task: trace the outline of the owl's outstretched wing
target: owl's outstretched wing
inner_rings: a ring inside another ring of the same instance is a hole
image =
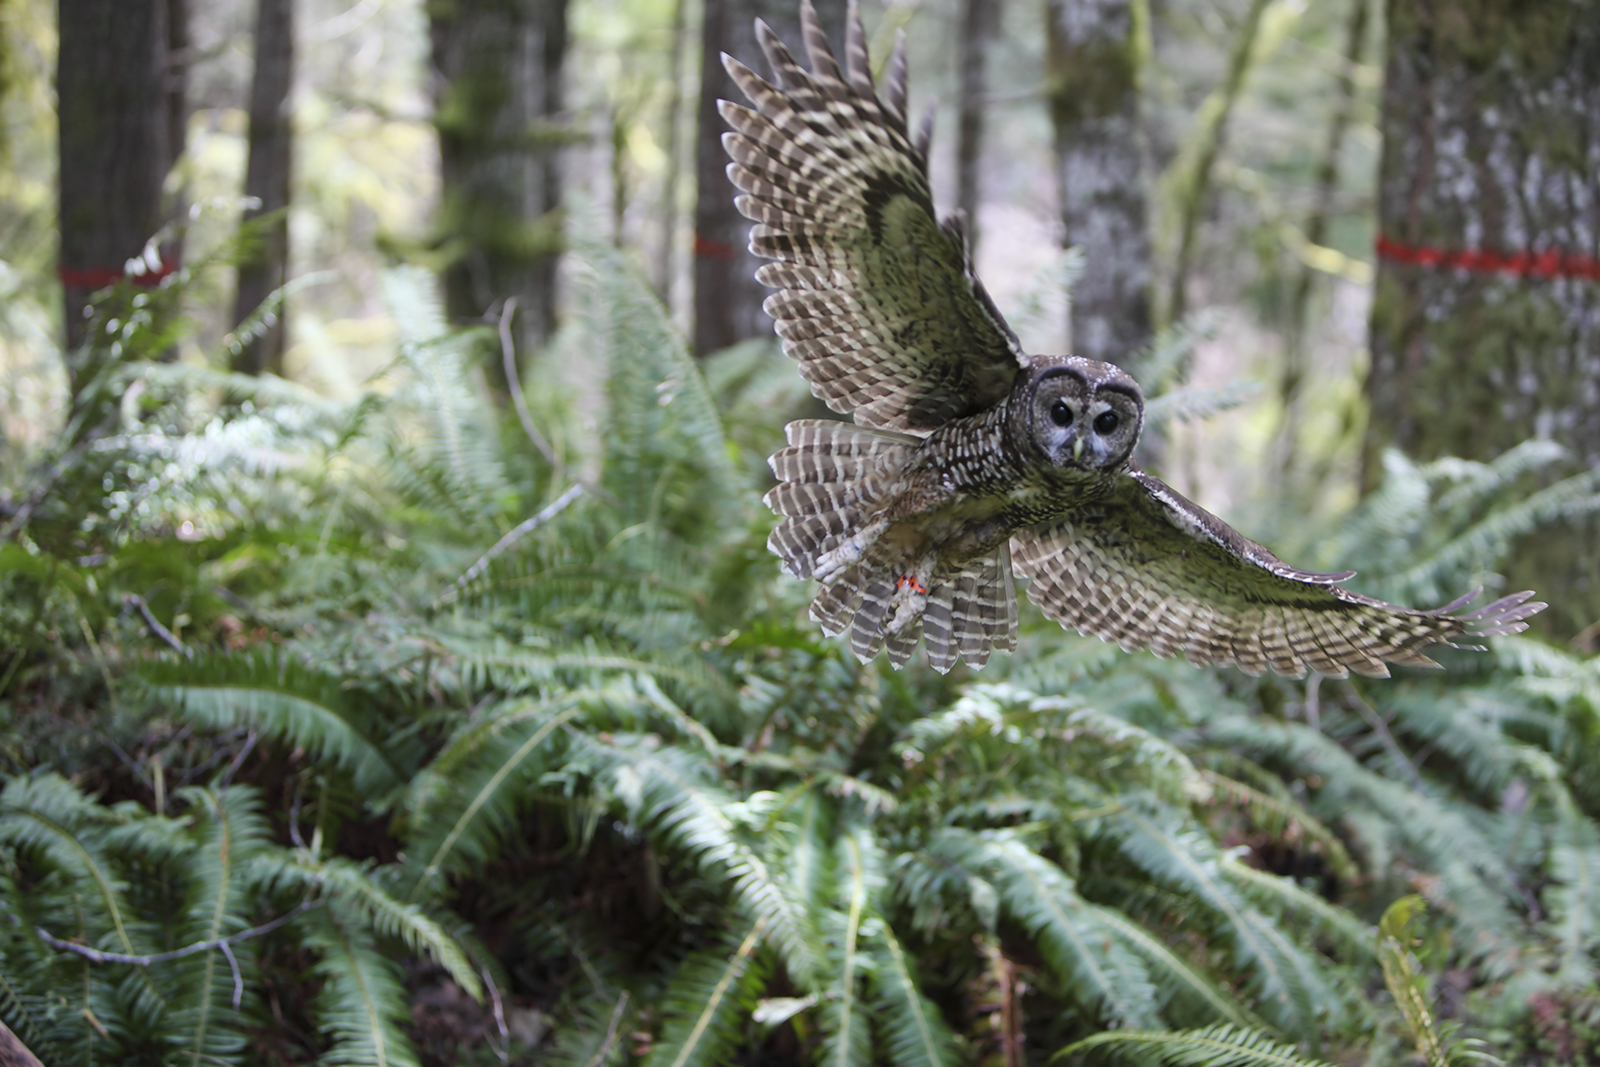
[[[913,140],[905,118],[906,68],[902,44],[893,53],[884,100],[875,91],[856,2],[850,3],[844,68],[841,72],[810,2],[802,5],[802,26],[812,71],[804,70],[768,26],[758,22],[757,35],[778,83],[770,84],[726,54],[723,63],[754,109],[720,100],[720,112],[736,132],[723,135],[739,210],[752,221],[750,250],[773,261],[757,271],[758,281],[777,290],[765,302],[787,354],[796,359],[813,392],[837,412],[854,412],[858,424],[923,434],[950,420],[983,411],[1004,398],[1027,358],[971,270],[960,222],[940,226],[935,216],[927,173],[927,127]]]
[[[1146,647],[1163,657],[1181,654],[1196,664],[1235,664],[1252,675],[1270,668],[1282,675],[1301,676],[1307,668],[1341,678],[1349,672],[1387,678],[1389,664],[1437,666],[1419,650],[1433,644],[1455,645],[1459,639],[1518,632],[1527,628],[1525,619],[1546,607],[1527,592],[1510,595],[1470,614],[1460,611],[1478,591],[1429,612],[1392,605],[1339,587],[1354,573],[1321,574],[1296,570],[1152,476],[1134,473],[1119,478],[1111,495],[1054,520],[1017,531],[1011,543],[1016,574],[1032,579],[1027,593],[1046,615],[1070,628],[1114,642],[1129,651]]]

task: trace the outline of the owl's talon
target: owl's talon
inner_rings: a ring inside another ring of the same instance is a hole
[[[817,557],[813,572],[814,576],[825,585],[833,582],[859,561],[876,542],[889,524],[885,522],[877,522],[864,527],[836,548]]]

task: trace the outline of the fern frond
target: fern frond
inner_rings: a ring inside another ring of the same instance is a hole
[[[758,918],[732,952],[705,952],[690,957],[679,969],[663,998],[664,1032],[646,1060],[646,1067],[708,1067],[723,1062],[741,1021],[752,1008],[766,977],[754,956],[765,924]]]
[[[291,747],[298,746],[345,769],[369,804],[381,810],[406,777],[371,734],[372,727],[351,703],[338,678],[311,669],[284,652],[269,650],[247,654],[213,655],[190,661],[171,661],[149,664],[140,675],[158,700],[168,702],[200,725],[217,730],[245,724]]]
[[[81,885],[83,891],[101,901],[114,939],[113,950],[129,954],[137,953],[129,934],[124,881],[100,847],[92,825],[105,815],[69,782],[57,774],[49,773],[30,778],[14,776],[0,792],[0,842],[38,849],[55,866]]]
[[[332,903],[303,919],[305,944],[320,955],[315,971],[323,983],[313,1008],[319,1031],[331,1038],[331,1044],[319,1062],[330,1067],[416,1067],[417,1060],[404,1026],[411,1019],[396,966],[376,949],[362,922],[341,903]]]
[[[342,902],[351,918],[362,917],[377,936],[399,938],[415,953],[428,955],[447,971],[456,983],[477,1001],[483,1001],[483,983],[458,942],[437,921],[425,913],[419,905],[399,902],[374,878],[370,867],[339,857],[319,861],[302,851],[273,855],[263,867],[279,886],[295,886],[307,892],[320,889],[328,898]]]
[[[828,1067],[869,1067],[872,1057],[870,1022],[861,994],[863,964],[870,962],[863,952],[862,922],[869,914],[869,906],[882,880],[877,868],[877,848],[867,828],[855,824],[840,835],[836,846],[839,901],[843,911],[833,914],[829,975],[823,988],[822,1021],[823,1041],[820,1061]]]
[[[766,938],[778,949],[790,974],[802,982],[819,972],[813,948],[802,935],[805,922],[783,876],[747,840],[730,814],[734,799],[715,784],[714,768],[703,759],[680,748],[653,748],[648,742],[617,738],[609,744],[597,738],[574,738],[575,747],[588,752],[597,768],[609,778],[613,791],[623,800],[636,824],[659,839],[658,849],[679,854],[715,880],[727,882],[741,911],[762,920]]]
[[[1096,1052],[1104,1052],[1174,1067],[1330,1067],[1326,1062],[1304,1057],[1292,1046],[1280,1043],[1261,1032],[1228,1025],[1219,1025],[1199,1030],[1168,1032],[1107,1031],[1074,1043],[1056,1054],[1056,1060]]]
[[[1146,427],[1158,429],[1171,422],[1181,423],[1204,420],[1244,405],[1255,399],[1263,391],[1259,382],[1232,382],[1220,388],[1208,388],[1181,386],[1151,399],[1146,405]]]
[[[529,800],[529,788],[548,765],[552,738],[562,739],[561,728],[582,712],[582,707],[559,701],[556,705],[542,704],[523,705],[494,719],[495,731],[471,758],[470,763],[461,773],[429,777],[422,796],[429,801],[411,825],[407,851],[412,884],[407,897],[408,904],[423,899],[443,876],[486,860],[499,838],[509,830],[521,805]]]
[[[1001,905],[1008,915],[1036,939],[1047,962],[1064,983],[1066,994],[1101,1016],[1130,1025],[1146,1025],[1157,1017],[1155,990],[1143,963],[1100,925],[1096,911],[1078,896],[1072,881],[1061,869],[1031,850],[1012,832],[943,829],[930,839],[928,851],[946,861],[984,875],[999,890]]]
[[[256,792],[246,787],[234,786],[219,790],[190,787],[178,793],[197,818],[198,843],[189,864],[194,889],[187,908],[186,922],[179,928],[181,943],[212,942],[247,929],[255,903],[251,883],[253,861],[267,842],[267,827]],[[246,942],[225,952],[220,947],[174,962],[172,1031],[181,1051],[179,1058],[191,1067],[236,1056],[247,1044],[238,1005],[248,995],[253,1001],[255,983],[242,980],[253,968],[258,942]]]
[[[1208,977],[1195,970],[1177,956],[1167,945],[1116,909],[1092,905],[1096,917],[1100,923],[1113,932],[1145,961],[1152,979],[1168,996],[1181,996],[1204,1005],[1210,1013],[1237,1026],[1259,1028],[1264,1025]]]
[[[961,1062],[954,1036],[936,1005],[923,995],[911,961],[891,928],[885,923],[876,940],[873,985],[882,1010],[876,1014],[885,1040],[888,1059],[895,1067],[952,1067]]]
[[[1348,879],[1358,877],[1359,871],[1342,841],[1318,819],[1292,798],[1267,793],[1248,784],[1210,770],[1201,770],[1200,774],[1216,793],[1245,807],[1255,827],[1275,835],[1289,832],[1291,838],[1303,836],[1319,847],[1323,856],[1336,875]]]
[[[1338,938],[1339,944],[1355,958],[1372,960],[1374,930],[1351,913],[1302,888],[1291,879],[1256,869],[1236,859],[1226,858],[1221,865],[1223,873],[1263,905],[1311,920],[1319,927]]]
[[[1424,899],[1416,894],[1398,899],[1388,907],[1380,921],[1377,942],[1377,953],[1386,984],[1420,1056],[1428,1067],[1449,1067],[1449,1058],[1444,1038],[1439,1032],[1431,1009],[1427,980],[1411,951],[1413,936],[1409,926],[1426,907]]]
[[[1142,870],[1206,909],[1233,943],[1236,964],[1250,975],[1262,1015],[1288,1033],[1307,1029],[1323,1011],[1336,1008],[1339,1002],[1324,981],[1319,969],[1299,946],[1266,917],[1251,907],[1223,877],[1216,844],[1207,836],[1195,830],[1168,831],[1146,816],[1126,808],[1111,817],[1119,847]]]

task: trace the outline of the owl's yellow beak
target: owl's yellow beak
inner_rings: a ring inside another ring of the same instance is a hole
[[[1085,445],[1085,441],[1083,437],[1079,436],[1074,443],[1073,450],[1074,462],[1081,462],[1081,456]]]

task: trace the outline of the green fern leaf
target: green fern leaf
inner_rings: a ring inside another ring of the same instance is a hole
[[[355,787],[371,805],[381,809],[406,777],[372,736],[372,727],[353,706],[335,677],[309,669],[293,657],[273,650],[244,655],[221,655],[149,665],[141,676],[158,700],[168,702],[201,725],[218,730],[246,724],[291,747],[300,746],[319,757],[329,759],[351,774]]]
[[[1056,1054],[1055,1060],[1102,1052],[1175,1067],[1331,1067],[1324,1062],[1304,1057],[1292,1046],[1279,1043],[1261,1032],[1228,1025],[1218,1025],[1200,1030],[1165,1032],[1107,1031],[1072,1044]]]
[[[732,951],[698,953],[683,962],[664,996],[662,1012],[666,1020],[661,1037],[645,1061],[646,1067],[709,1067],[723,1062],[741,1023],[753,1006],[766,977],[754,959],[765,922],[758,919]]]

